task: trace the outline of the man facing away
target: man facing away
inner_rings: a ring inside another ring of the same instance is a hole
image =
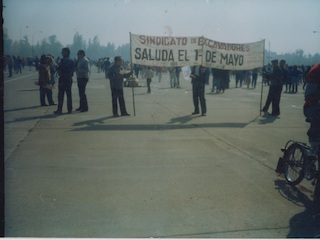
[[[280,101],[283,83],[282,82],[282,72],[278,65],[278,60],[274,60],[272,61],[271,61],[273,69],[271,74],[270,75],[270,84],[268,96],[265,105],[262,110],[263,112],[267,112],[270,105],[272,102],[272,111],[271,115],[276,116],[280,115]]]

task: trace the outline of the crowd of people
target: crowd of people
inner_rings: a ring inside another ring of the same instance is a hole
[[[280,66],[277,60],[273,60],[271,63],[259,69],[236,71],[223,70],[212,68],[207,68],[198,66],[191,68],[191,81],[193,90],[194,114],[200,113],[199,108],[199,101],[201,108],[201,114],[205,116],[206,112],[205,95],[204,97],[205,86],[209,84],[209,79],[212,78],[211,93],[224,93],[226,89],[230,88],[230,80],[235,78],[235,88],[246,86],[248,88],[256,88],[258,75],[262,75],[262,83],[269,86],[269,90],[268,97],[262,111],[268,113],[269,106],[272,105],[272,110],[271,115],[276,116],[280,116],[280,100],[282,92],[291,93],[297,93],[300,85],[305,88],[307,74],[312,66],[288,66],[284,60],[280,60]],[[9,71],[9,76],[12,76],[12,69],[17,73],[21,72],[26,64],[30,66],[34,65],[36,70],[39,71],[40,101],[41,106],[47,106],[45,99],[47,96],[48,105],[55,105],[52,99],[52,87],[55,83],[55,76],[59,77],[58,98],[58,106],[56,114],[61,114],[64,95],[67,94],[67,105],[68,113],[72,113],[72,97],[71,90],[73,73],[77,73],[77,79],[80,101],[77,111],[85,112],[89,110],[87,98],[85,93],[86,87],[89,77],[91,62],[85,55],[84,50],[79,50],[77,59],[72,60],[70,57],[70,51],[67,47],[62,50],[62,58],[55,59],[49,55],[43,55],[39,60],[37,56],[33,59],[6,56],[4,65]],[[128,115],[125,108],[122,86],[124,79],[131,77],[120,73],[123,69],[130,69],[129,62],[123,62],[120,56],[115,59],[112,65],[108,56],[100,59],[95,63],[99,73],[104,73],[106,78],[110,79],[110,86],[112,91],[113,111],[113,116],[119,116],[117,112],[117,101],[119,102],[121,115]],[[146,79],[147,85],[147,92],[151,94],[151,85],[152,79],[156,77],[159,82],[161,82],[163,73],[169,74],[171,88],[180,88],[180,78],[182,67],[159,67],[145,66],[134,64],[131,72],[137,79]],[[113,66],[118,64],[117,73],[113,72],[110,73],[110,69],[115,70]]]
[[[31,71],[33,66],[35,66],[37,71],[40,61],[40,60],[37,56],[33,58],[29,57],[25,58],[26,57],[15,56],[7,55],[3,57],[3,68],[4,72],[7,72],[8,70],[8,77],[12,77],[13,73],[17,74],[22,73],[22,70],[26,68],[24,67],[28,67],[29,69],[29,71]]]

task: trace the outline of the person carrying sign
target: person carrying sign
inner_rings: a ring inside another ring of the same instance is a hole
[[[109,69],[108,73],[108,77],[110,81],[110,85],[112,94],[112,99],[113,117],[119,117],[118,112],[117,102],[119,101],[121,116],[131,116],[129,115],[131,114],[127,113],[125,103],[123,91],[123,82],[124,78],[128,78],[132,75],[132,71],[128,73],[126,73],[122,66],[122,59],[119,55],[114,58],[114,63]]]
[[[194,110],[193,115],[201,113],[199,111],[199,99],[200,101],[202,117],[206,115],[206,109],[205,90],[205,85],[206,81],[205,74],[205,70],[206,68],[202,66],[194,66],[193,68],[192,66],[192,71],[190,76],[192,80],[193,101],[194,105]]]

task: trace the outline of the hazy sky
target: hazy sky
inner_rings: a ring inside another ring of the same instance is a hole
[[[97,35],[101,45],[106,45],[109,41],[117,46],[130,42],[129,33],[161,36],[168,35],[171,30],[173,36],[204,36],[213,40],[230,43],[247,43],[266,39],[266,46],[268,50],[270,42],[271,51],[279,53],[291,53],[298,49],[303,49],[305,54],[311,54],[320,53],[320,0],[314,0],[3,0],[3,7],[4,26],[8,31],[9,37],[14,40],[18,40],[27,34],[30,43],[39,41],[51,35],[55,34],[60,42],[65,45],[72,43],[74,34],[78,32],[87,41]]]

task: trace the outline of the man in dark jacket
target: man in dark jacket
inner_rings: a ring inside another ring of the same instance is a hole
[[[122,60],[120,56],[116,56],[114,59],[114,63],[109,69],[108,73],[108,77],[110,81],[110,85],[112,94],[112,100],[113,116],[115,117],[119,117],[118,112],[118,107],[117,102],[119,101],[121,116],[129,116],[131,115],[127,113],[125,103],[123,91],[123,79],[125,78],[129,78],[131,74],[132,76],[132,71],[128,73],[125,73],[125,71],[122,66]]]
[[[311,147],[310,151],[311,155],[316,155],[317,153],[318,146],[320,146],[320,63],[313,66],[307,74],[306,77],[305,103],[304,106],[304,114],[307,118],[307,122],[310,122],[310,127],[307,133]]]
[[[206,109],[205,90],[206,79],[205,76],[205,67],[201,66],[194,66],[191,73],[190,77],[192,78],[192,84],[193,96],[194,110],[193,115],[198,114],[199,114],[199,99],[200,101],[202,116],[206,116]]]
[[[262,111],[267,112],[270,105],[272,102],[272,111],[271,115],[276,116],[280,115],[280,101],[283,83],[282,82],[282,74],[281,70],[278,65],[278,60],[273,60],[272,63],[273,70],[270,76],[270,84],[269,91],[265,106],[263,107]]]
[[[58,114],[62,114],[62,110],[64,98],[64,93],[66,93],[67,99],[67,103],[68,113],[72,113],[72,94],[71,90],[72,84],[72,78],[75,67],[74,61],[70,59],[70,52],[69,48],[63,48],[62,51],[62,57],[63,57],[60,61],[58,66],[57,69],[59,75],[58,90],[58,107],[56,111],[53,113]]]

